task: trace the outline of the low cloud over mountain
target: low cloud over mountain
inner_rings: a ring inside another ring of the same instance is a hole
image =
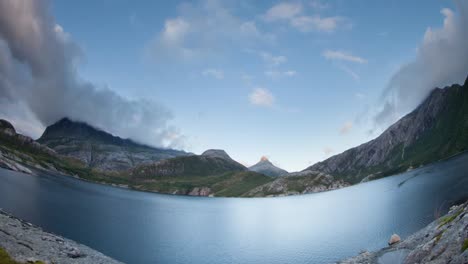
[[[141,142],[158,146],[172,146],[179,143],[181,138],[176,129],[170,126],[169,122],[172,117],[170,111],[163,106],[153,101],[142,99],[130,99],[122,96],[107,88],[96,87],[93,83],[79,78],[77,67],[82,55],[79,48],[61,26],[57,24],[51,15],[49,2],[40,0],[5,0],[0,2],[0,101],[2,108],[0,114],[20,125],[26,123],[37,123],[43,127],[52,123],[65,116],[97,126],[123,137],[129,137]]]

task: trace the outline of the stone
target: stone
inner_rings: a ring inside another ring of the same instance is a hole
[[[397,243],[401,241],[401,239],[399,235],[395,234],[393,234],[390,238],[389,242],[387,243],[390,245],[396,244]]]

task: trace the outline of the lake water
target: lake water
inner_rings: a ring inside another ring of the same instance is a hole
[[[468,155],[465,155],[406,173],[334,191],[307,195],[276,198],[204,198],[164,195],[134,191],[90,183],[63,176],[33,176],[0,169],[0,207],[16,216],[31,222],[49,231],[85,244],[123,262],[132,263],[271,263],[329,263],[357,254],[362,250],[375,250],[385,246],[391,234],[396,233],[404,238],[431,222],[438,213],[445,213],[449,204],[468,197]]]

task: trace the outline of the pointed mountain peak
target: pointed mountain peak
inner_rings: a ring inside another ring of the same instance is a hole
[[[249,168],[249,170],[264,174],[268,176],[272,176],[274,177],[284,175],[286,175],[288,172],[282,169],[277,167],[271,162],[270,162],[266,156],[262,156],[259,162]]]
[[[224,150],[218,149],[209,149],[202,153],[201,156],[213,157],[217,158],[221,158],[227,160],[232,160],[232,159]]]

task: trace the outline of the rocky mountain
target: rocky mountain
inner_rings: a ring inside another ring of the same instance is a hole
[[[257,187],[246,193],[244,196],[251,197],[279,196],[303,194],[327,191],[341,188],[349,186],[350,184],[341,179],[338,179],[330,175],[321,172],[313,171],[303,171],[288,174],[282,177],[278,177],[273,181]]]
[[[201,196],[240,196],[252,189],[273,180],[272,178],[265,175],[254,172],[248,171],[246,167],[235,161],[223,150],[207,150],[203,154],[179,157],[163,160],[150,164],[141,165],[132,170],[131,179],[139,189],[148,190],[165,193],[194,195]]]
[[[66,156],[75,158],[82,161],[87,167],[104,171],[123,171],[142,164],[148,164],[160,160],[181,156],[190,155],[185,152],[171,149],[157,148],[137,143],[129,139],[123,139],[91,126],[82,122],[73,121],[67,118],[63,118],[54,124],[47,127],[43,134],[37,141],[42,144],[46,145],[60,154]]]
[[[380,136],[375,139],[318,163],[306,169],[310,171],[319,171],[353,184],[363,181],[379,178],[433,162],[458,154],[468,149],[468,77],[463,86],[456,84],[442,89],[438,88],[434,89],[424,101],[413,111],[402,118],[383,132]]]
[[[97,179],[91,171],[85,168],[81,162],[72,158],[63,157],[48,147],[37,142],[29,137],[17,133],[12,124],[5,120],[0,120],[0,167],[3,168],[15,171],[19,171],[24,173],[33,174],[39,171],[44,171],[51,172],[55,174],[59,173],[83,177],[89,179]]]
[[[267,157],[262,157],[260,161],[254,165],[250,167],[249,168],[250,171],[254,171],[265,175],[274,177],[281,176],[288,174],[288,172],[287,171],[277,167],[270,162]]]
[[[215,175],[227,172],[236,171],[246,171],[247,168],[235,161],[223,150],[206,150],[203,154],[178,157],[155,162],[138,166],[132,171],[132,176],[138,178],[147,178],[164,177],[168,176],[173,177],[180,176],[178,177],[187,176],[206,176]]]

